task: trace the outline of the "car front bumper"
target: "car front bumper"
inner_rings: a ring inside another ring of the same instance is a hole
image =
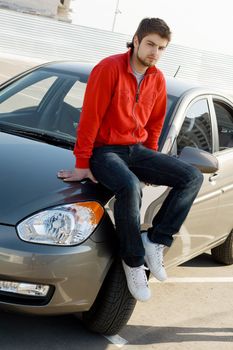
[[[45,297],[29,296],[2,291],[0,291],[0,307],[8,310],[39,314],[57,314],[72,313],[89,310],[95,299],[111,264],[113,257],[113,243],[114,231],[113,226],[107,215],[97,228],[92,236],[80,245],[68,247],[51,246],[42,244],[34,244],[25,242],[19,239],[14,226],[10,226],[0,225],[0,280],[7,281],[26,283],[47,285],[50,287],[48,293]],[[106,241],[105,237],[109,237]]]

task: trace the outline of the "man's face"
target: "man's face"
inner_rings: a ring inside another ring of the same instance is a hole
[[[146,36],[145,36],[139,44],[138,38],[136,35],[134,38],[134,54],[138,64],[142,66],[147,67],[153,66],[157,63],[168,44],[168,40],[155,33],[154,33]]]

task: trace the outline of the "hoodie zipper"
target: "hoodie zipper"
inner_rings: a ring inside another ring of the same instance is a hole
[[[140,92],[140,87],[143,80],[140,80],[142,81],[138,84],[137,84],[137,88],[136,92],[135,101],[133,105],[132,114],[132,116],[135,122],[136,126],[132,133],[132,135],[136,140],[137,143],[138,141],[138,140],[136,136],[135,135],[136,132],[139,128],[139,123],[135,113],[135,109],[137,104],[139,100]],[[134,77],[136,81],[136,77],[134,75]],[[137,81],[135,82],[137,83]]]

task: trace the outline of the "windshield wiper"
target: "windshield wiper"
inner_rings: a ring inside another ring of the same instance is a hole
[[[49,134],[46,132],[41,130],[36,131],[24,129],[13,127],[8,124],[9,125],[4,125],[0,124],[0,131],[2,131],[16,135],[24,136],[36,140],[40,139],[39,140],[61,146],[69,146],[69,148],[73,148],[75,141],[70,139],[65,139],[66,134],[61,134],[65,136],[60,137],[53,135]]]

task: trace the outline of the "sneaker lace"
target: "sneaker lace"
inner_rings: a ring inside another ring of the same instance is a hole
[[[144,266],[140,266],[140,267],[133,268],[133,272],[132,275],[135,285],[139,286],[137,287],[144,286],[148,286],[148,282],[147,277],[145,271],[146,270],[148,270],[148,268]]]
[[[163,256],[164,245],[160,244],[158,244],[154,246],[154,254],[155,254],[157,259],[160,265],[161,263],[162,267],[163,265],[164,267]],[[153,258],[153,254],[149,255]]]

